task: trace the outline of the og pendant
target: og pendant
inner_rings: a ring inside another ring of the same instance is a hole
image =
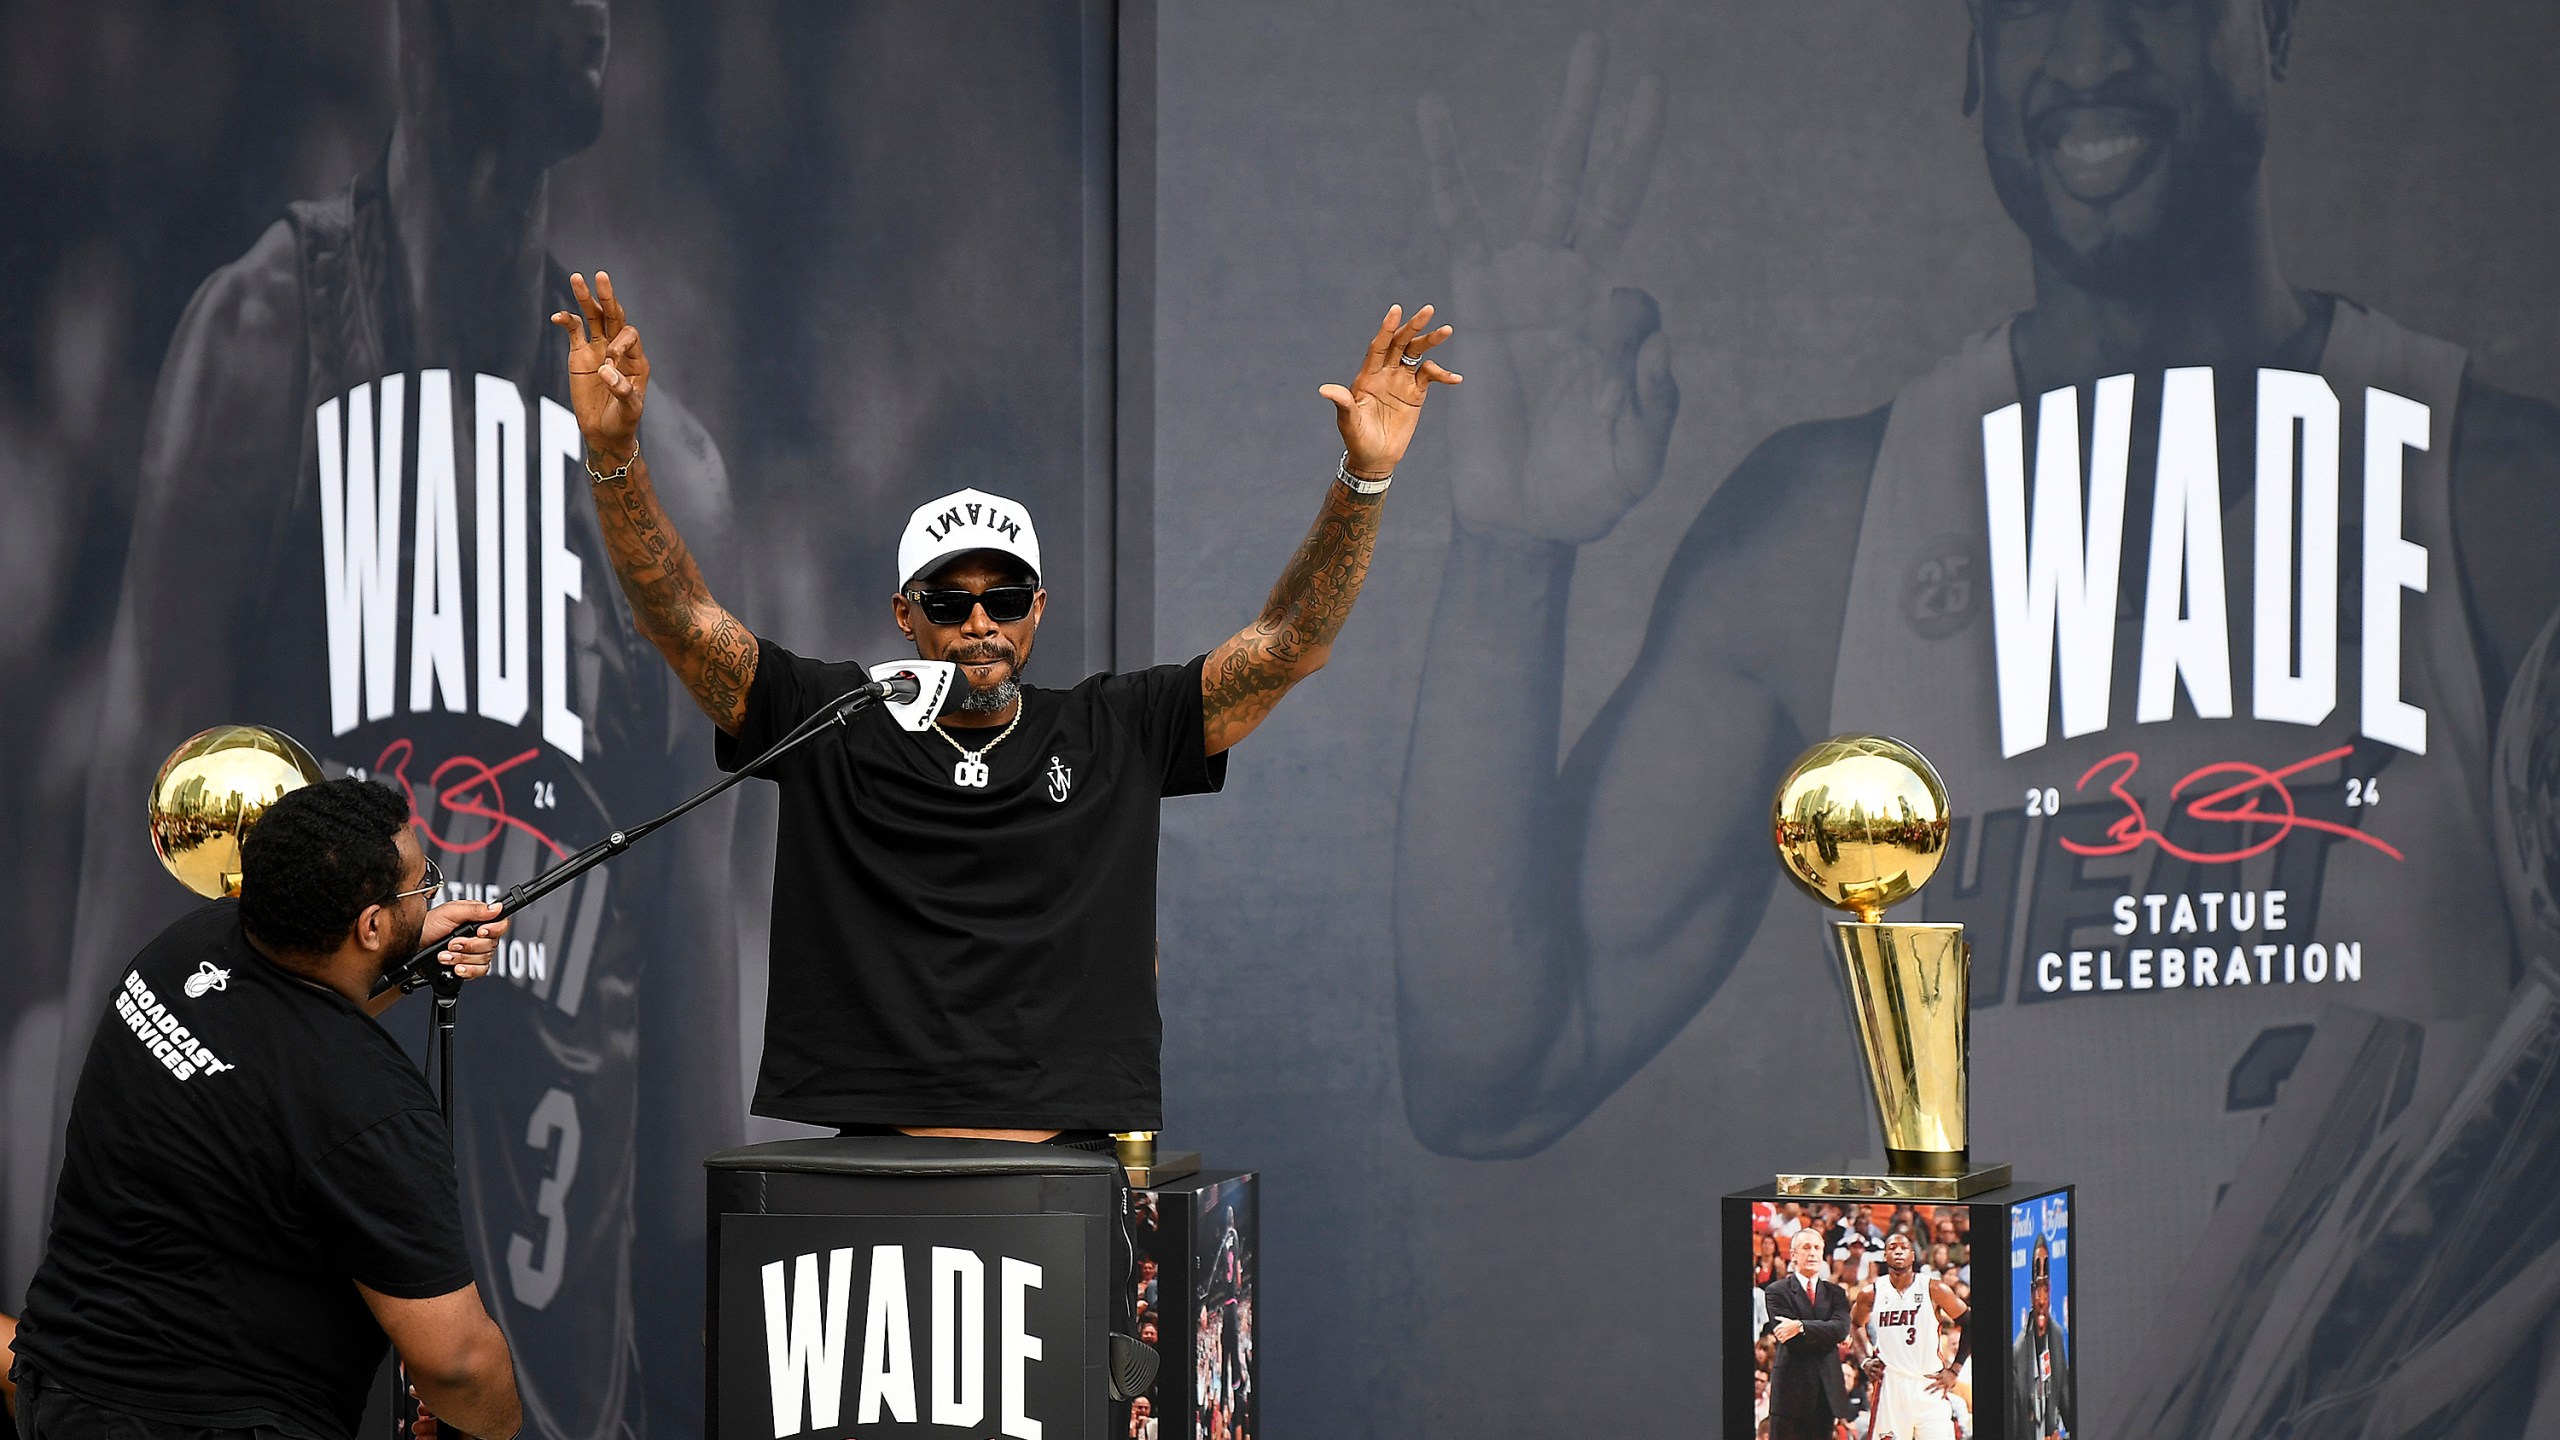
[[[965,755],[954,764],[953,779],[957,785],[973,788],[986,788],[989,784],[989,767],[983,759],[973,755]]]

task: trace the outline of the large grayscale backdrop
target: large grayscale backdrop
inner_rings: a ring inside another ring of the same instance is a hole
[[[1381,299],[1442,302],[1468,386],[1437,396],[1399,481],[1369,589],[1329,668],[1240,753],[1225,797],[1169,813],[1163,900],[1169,1116],[1182,1133],[1266,1168],[1272,1414],[1313,1434],[1687,1433],[1708,1422],[1720,1373],[1712,1197],[1777,1170],[1874,1150],[1873,1126],[1814,906],[1778,894],[1707,1004],[1672,1002],[1660,1051],[1586,1087],[1589,1114],[1507,1146],[1518,1158],[1459,1159],[1418,1141],[1405,1109],[1419,1081],[1399,1027],[1398,813],[1424,760],[1483,744],[1493,722],[1460,707],[1415,721],[1452,532],[1452,440],[1532,403],[1498,381],[1503,352],[1451,276],[1417,104],[1441,96],[1495,249],[1523,235],[1578,39],[1605,52],[1593,168],[1649,75],[1666,116],[1639,218],[1597,285],[1642,287],[1658,301],[1680,403],[1659,485],[1575,560],[1558,720],[1568,749],[1630,672],[1681,538],[1745,455],[1788,425],[1868,412],[2036,297],[2030,244],[1996,196],[1965,96],[1970,13],[1963,2],[1493,4],[1161,7],[1153,36],[1156,119],[1153,162],[1156,653],[1173,657],[1211,645],[1293,543],[1306,480],[1331,458],[1312,388]],[[2473,382],[2534,397],[2560,393],[2560,274],[2545,243],[2560,184],[2538,158],[2560,121],[2538,71],[2560,22],[2531,5],[2302,5],[2262,162],[2276,255],[2293,286],[2341,294],[2468,351]],[[2226,1182],[2267,1108],[2222,1112],[2238,1045],[2196,1062],[2175,1047],[2183,1014],[2093,995],[2027,1008],[2009,971],[2010,1007],[2079,1043],[2101,1029],[2121,1035],[2060,1115],[2041,1051],[2012,1031],[1976,1036],[1977,1151],[2084,1187],[2075,1317],[2089,1434],[2258,1433],[2244,1415],[2308,1418],[2351,1376],[2380,1381],[2444,1331],[2443,1313],[2346,1312],[2353,1335],[2410,1326],[2377,1353],[2307,1333],[2319,1306],[2236,1322],[2193,1297],[2211,1284],[2113,1238],[2202,1244],[2219,1185],[2159,1198],[2128,1182],[2090,1187],[2103,1147],[2143,1165],[2214,1147]],[[2552,1296],[2545,1284],[2510,1299],[2479,1361],[2372,1433],[2432,1433],[2478,1394],[2460,1433],[2518,1435],[2535,1405]],[[2487,1250],[2456,1237],[2554,1184],[2545,1120],[2495,1204],[2420,1212],[2417,1267],[2472,1271],[2484,1290],[2448,1305],[2461,1315],[2560,1242],[2560,1226],[2538,1200]],[[2230,23],[2245,49],[2276,5],[1985,4],[1995,22],[2097,27],[2101,69],[2173,24]],[[1760,741],[1731,716],[1740,686],[1680,714],[1653,780],[1676,805]],[[2200,1357],[2255,1339],[2279,1352],[2265,1368],[2315,1374],[2296,1399],[2224,1398],[2205,1416],[2165,1395]],[[1840,600],[1778,582],[1729,607],[1726,624],[1775,614],[1777,639],[1828,659],[1841,645]],[[2498,978],[2460,1008],[2499,1008],[2527,957],[2493,912],[2439,916],[2445,954],[2394,956],[2404,970],[2479,949]],[[1669,830],[1584,861],[1653,875],[1684,836]],[[1406,859],[1438,849],[1497,866],[1475,825],[1405,836]],[[2156,1092],[2190,1063],[2210,1071],[2213,1115],[2183,1114]],[[1537,777],[1492,773],[1468,818],[1518,810]],[[1552,896],[1525,885],[1498,925],[1550,926]],[[2236,359],[2169,348],[2097,374]],[[2295,991],[2267,1025],[2315,1021],[2325,998]],[[2455,1189],[2498,1171],[2474,1150],[2448,1168]],[[2246,588],[2233,581],[2234,653],[2247,663]],[[2018,807],[2016,789],[1958,797],[1960,811]],[[1739,847],[1731,862],[1775,881],[1764,843]],[[1460,1000],[1494,1044],[1499,999]],[[1651,961],[1667,972],[1704,965],[1682,942]],[[1461,673],[1493,660],[1465,651],[1430,658]],[[2316,1243],[2359,1255],[2365,1231]],[[2123,584],[2140,604],[2138,549]]]
[[[1318,383],[1341,378],[1385,303],[1441,303],[1468,386],[1438,393],[1395,489],[1370,585],[1330,665],[1238,753],[1226,794],[1168,807],[1161,914],[1169,1138],[1264,1173],[1263,1404],[1277,1434],[1475,1436],[1696,1431],[1717,1410],[1716,1195],[1870,1146],[1871,1123],[1816,919],[1738,828],[1796,739],[1845,723],[1908,731],[1948,767],[1973,850],[1931,897],[1977,904],[1977,1149],[2083,1188],[2072,1315],[2089,1434],[2559,1434],[2560,1130],[2538,1098],[2553,1066],[2548,687],[2528,647],[2554,602],[2533,504],[2560,461],[2560,304],[2549,6],[2328,0],[1852,0],[1202,6],[616,5],[598,136],[556,161],[536,241],[565,266],[614,270],[700,437],[704,503],[734,526],[710,578],[752,624],[803,651],[887,655],[884,569],[907,506],[951,482],[1011,491],[1039,505],[1055,595],[1034,678],[1199,654],[1249,617],[1303,531],[1336,452]],[[118,0],[0,7],[0,855],[23,898],[0,1011],[0,1308],[15,1304],[38,1257],[61,1111],[114,956],[81,914],[140,926],[184,903],[155,871],[102,888],[98,867],[142,844],[134,755],[105,764],[117,616],[151,483],[141,432],[188,299],[294,202],[345,192],[395,123],[393,7]],[[696,1429],[700,1150],[776,1132],[742,1113],[757,1038],[771,811],[756,794],[687,853],[693,910],[662,953],[608,955],[637,1062],[580,1091],[593,1219],[519,1347],[561,1409],[548,1434]],[[2008,761],[1982,757],[1992,597],[1905,589],[1900,539],[1981,568],[1982,416],[2117,373],[2136,377],[2114,704],[2105,728]],[[2360,527],[2347,525],[2341,702],[2321,730],[2251,715],[2251,371],[2319,373],[2340,396],[2343,509],[2360,518],[2368,387],[2429,406],[2431,447],[2409,453],[2403,533],[2430,549],[2431,589],[2405,592],[2403,696],[2431,715],[2425,755],[2358,730]],[[2199,661],[2164,724],[2132,720],[2164,371],[2217,367],[2235,717],[2214,720]],[[2086,867],[2029,892],[1987,868],[1993,836],[2093,839],[2116,814],[2081,772],[2107,749],[2142,750],[2152,821],[2192,852],[2165,789],[2209,762],[2275,767],[2342,743],[2358,758],[2300,778],[2303,811],[2395,844],[2287,833],[2251,869]],[[2043,953],[2169,941],[2110,933],[2112,898],[2289,886],[2303,939],[2364,939],[2362,984],[2108,994],[2039,984]],[[473,1051],[495,1123],[464,1148],[534,1180],[559,1152],[523,1143],[548,1061]],[[2256,295],[2278,329],[2076,330],[2066,318]],[[479,1198],[492,1290],[543,1219],[501,1185]],[[1442,113],[1483,227],[1444,230],[1427,130]],[[607,750],[597,788],[633,804],[671,776]],[[2058,826],[2024,832],[2012,774],[2071,793]],[[2025,147],[2008,205],[1986,166],[1985,126]],[[592,557],[584,595],[602,654],[621,620]],[[2378,810],[2338,810],[2337,783],[2385,762]],[[1595,142],[1552,161],[1555,117],[1596,111]],[[572,1400],[600,1355],[628,1387],[609,1407]],[[1979,387],[1932,413],[1905,388],[1951,374]],[[1503,506],[1497,471],[1580,506]],[[493,26],[505,7],[405,0],[410,9]],[[1982,114],[1965,111],[1974,20],[1986,41]],[[1528,596],[1570,564],[1559,629]],[[675,753],[701,761],[708,725],[676,711]]]

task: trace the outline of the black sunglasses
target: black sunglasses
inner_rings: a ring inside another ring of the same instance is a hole
[[[943,627],[966,623],[975,607],[984,605],[990,619],[998,623],[1018,622],[1029,615],[1038,589],[1036,585],[1010,585],[972,591],[964,589],[917,589],[906,591],[909,600],[920,608],[929,622]]]

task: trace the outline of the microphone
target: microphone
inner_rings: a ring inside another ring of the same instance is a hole
[[[831,719],[839,723],[849,720],[855,711],[875,703],[899,704],[915,700],[921,693],[921,682],[913,672],[902,670],[883,678],[867,681],[839,698],[827,707]]]

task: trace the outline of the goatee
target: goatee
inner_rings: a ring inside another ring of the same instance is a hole
[[[1008,677],[994,686],[983,689],[971,687],[959,698],[954,708],[967,713],[993,714],[1001,712],[1015,701],[1019,692],[1018,682]]]

